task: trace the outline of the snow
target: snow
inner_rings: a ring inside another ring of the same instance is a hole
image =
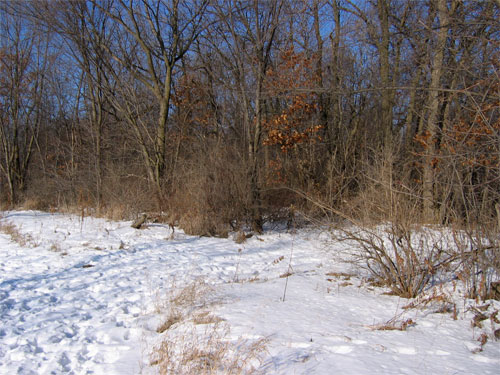
[[[132,229],[129,222],[114,222],[96,218],[28,211],[12,211],[3,213],[2,224],[12,223],[28,243],[21,246],[5,233],[0,233],[0,374],[154,374],[159,370],[151,363],[151,353],[162,340],[180,332],[187,323],[182,321],[166,332],[158,333],[157,329],[168,312],[168,296],[199,279],[212,287],[216,295],[209,307],[211,314],[224,320],[231,332],[223,339],[236,342],[266,339],[266,347],[258,366],[259,373],[273,374],[500,374],[500,343],[493,338],[492,332],[500,327],[492,320],[485,320],[482,328],[471,326],[472,314],[469,307],[476,304],[460,296],[460,285],[452,296],[457,302],[457,320],[449,313],[437,313],[430,308],[402,309],[411,301],[385,294],[385,289],[372,287],[360,276],[341,276],[334,272],[353,273],[352,266],[342,260],[348,244],[334,242],[328,233],[311,229],[290,233],[284,230],[268,230],[264,235],[254,236],[241,245],[229,239],[187,236],[180,230],[154,223],[141,230]],[[405,331],[374,329],[391,320],[410,323]],[[489,301],[489,312],[500,309],[499,301]],[[484,332],[488,339],[480,352],[478,339]]]

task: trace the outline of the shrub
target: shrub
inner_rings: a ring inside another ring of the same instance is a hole
[[[215,149],[208,151],[207,155],[200,157],[193,156],[192,160],[184,160],[176,173],[173,191],[168,201],[168,211],[171,216],[178,217],[178,224],[187,234],[216,236],[227,237],[229,231],[236,228],[239,222],[244,221],[249,209],[246,203],[248,195],[246,180],[246,171],[238,164],[237,157],[231,150]]]
[[[460,266],[457,277],[466,285],[466,296],[470,298],[478,298],[485,300],[490,298],[497,299],[500,297],[497,290],[497,286],[500,279],[500,241],[497,232],[494,228],[483,225],[475,228],[471,227],[467,229],[458,231],[454,231],[453,235],[457,251],[457,257],[460,261]]]
[[[342,229],[339,239],[352,241],[356,246],[355,252],[357,259],[362,266],[368,270],[377,283],[384,285],[390,288],[393,293],[404,298],[413,298],[420,294],[430,282],[439,269],[449,262],[453,258],[445,251],[443,237],[425,228],[421,228],[400,222],[395,222],[373,228]]]

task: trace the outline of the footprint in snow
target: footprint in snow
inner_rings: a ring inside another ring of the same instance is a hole
[[[63,371],[68,372],[70,371],[70,367],[69,366],[71,362],[65,351],[61,356],[58,362],[61,366],[63,369]]]
[[[63,339],[60,335],[55,335],[51,336],[48,340],[49,343],[56,344],[60,343]]]

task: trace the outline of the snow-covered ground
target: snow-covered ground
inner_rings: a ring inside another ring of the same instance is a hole
[[[188,236],[177,229],[173,235],[168,226],[153,224],[142,230],[131,229],[130,222],[112,222],[102,219],[36,212],[5,212],[1,222],[14,224],[20,234],[13,236],[26,242],[22,247],[7,234],[0,232],[0,374],[155,374],[158,366],[151,366],[153,348],[168,336],[175,341],[175,334],[188,324],[188,319],[180,320],[164,332],[158,334],[157,329],[170,313],[169,297],[184,287],[201,281],[211,286],[216,296],[206,307],[231,330],[222,339],[228,341],[251,343],[265,338],[265,350],[261,353],[258,371],[265,374],[500,374],[500,341],[495,341],[492,332],[499,327],[492,318],[483,322],[483,328],[471,327],[472,313],[468,307],[475,302],[461,298],[457,287],[458,308],[455,321],[451,313],[436,313],[432,307],[403,309],[410,301],[384,294],[384,289],[371,287],[363,278],[343,276],[339,273],[353,271],[341,260],[347,245],[335,243],[327,234],[314,230],[302,230],[297,233],[270,230],[261,236],[255,236],[240,245],[231,240]],[[409,323],[405,331],[374,329],[392,320]],[[490,301],[489,312],[500,309],[499,301]],[[482,348],[478,340],[484,333],[487,341]]]

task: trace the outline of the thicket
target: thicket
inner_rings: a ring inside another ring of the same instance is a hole
[[[238,1],[124,0],[48,1],[5,1],[1,2],[0,75],[0,182],[4,207],[21,206],[38,209],[83,209],[117,218],[131,218],[141,212],[161,212],[192,234],[222,235],[246,225],[259,232],[267,221],[289,218],[291,211],[299,211],[312,220],[335,220],[354,219],[364,223],[386,222],[409,214],[415,223],[427,223],[498,227],[500,218],[500,129],[499,2],[441,0],[417,1],[376,0],[367,2],[314,0],[304,1],[266,0]]]

